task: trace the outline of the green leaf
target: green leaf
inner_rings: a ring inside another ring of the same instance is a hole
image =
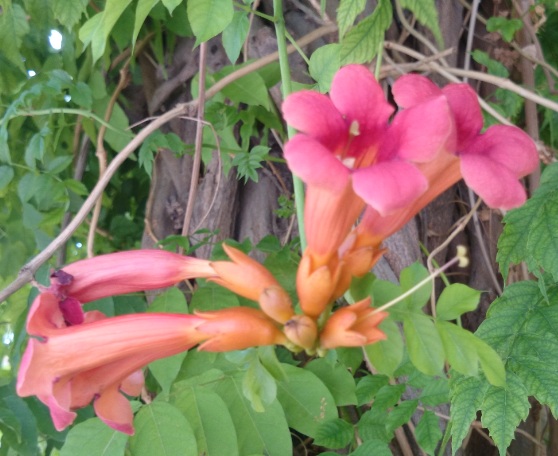
[[[558,231],[555,224],[558,219],[558,191],[553,196],[543,203],[537,213],[537,218],[533,220],[529,228],[529,236],[527,242],[527,251],[543,269],[553,275],[554,280],[558,282],[558,255],[555,254],[558,252]]]
[[[481,51],[477,49],[471,52],[472,58],[478,63],[485,66],[488,70],[489,73],[500,77],[506,78],[509,76],[509,72],[503,64],[496,60],[490,58],[486,52]]]
[[[350,453],[350,456],[368,456],[372,455],[377,456],[392,456],[393,454],[390,449],[387,443],[381,440],[375,439],[364,441],[354,452]]]
[[[373,408],[372,409],[364,413],[361,417],[358,423],[358,433],[363,441],[374,440],[379,440],[386,443],[390,441],[394,433],[389,433],[386,428],[388,413],[384,410]]]
[[[239,305],[239,299],[234,293],[214,283],[207,282],[200,286],[192,297],[190,304],[191,310],[209,311],[214,310],[237,306]]]
[[[135,13],[135,19],[133,32],[132,37],[132,46],[135,46],[138,34],[145,21],[145,20],[155,5],[159,3],[159,0],[138,0],[138,1]]]
[[[352,441],[354,432],[353,425],[352,425],[346,421],[339,418],[335,418],[321,423],[317,430],[314,443],[316,445],[334,449],[344,448]]]
[[[386,335],[387,339],[368,345],[363,348],[369,360],[379,373],[393,377],[395,371],[403,359],[404,351],[404,344],[400,329],[397,323],[388,318],[381,323],[379,327]]]
[[[400,284],[403,293],[407,292],[429,276],[428,270],[422,265],[417,262],[403,269],[400,276]],[[404,299],[402,303],[406,306],[409,311],[420,311],[428,301],[432,292],[432,282],[428,281],[415,291],[408,297]]]
[[[177,7],[181,4],[183,0],[162,0],[163,5],[166,7],[170,14],[172,14],[176,7]]]
[[[131,0],[107,0],[105,6],[105,10],[95,15],[82,25],[79,31],[79,37],[85,47],[91,44],[93,62],[96,62],[104,53],[108,38],[114,26],[127,7],[131,2]]]
[[[372,401],[379,390],[384,386],[389,384],[389,378],[384,375],[367,375],[359,380],[356,391],[357,400],[358,400],[357,404],[360,406],[372,402]]]
[[[337,410],[335,401],[328,389],[312,372],[287,364],[282,364],[287,378],[277,382],[278,387],[277,396],[279,401],[283,407],[289,426],[298,431],[311,437],[316,436],[319,425],[323,422],[337,417]]]
[[[456,283],[450,285],[443,290],[436,304],[436,314],[438,319],[447,320],[453,320],[457,319],[463,314],[467,312],[473,311],[477,308],[480,298],[480,291],[475,290],[465,285]]]
[[[230,23],[233,19],[234,12],[232,0],[188,0],[187,7],[188,18],[193,32],[196,37],[196,46],[202,42],[207,41],[223,31]]]
[[[337,10],[337,22],[339,29],[339,35],[341,41],[346,32],[353,24],[359,14],[363,12],[366,4],[366,0],[342,0],[339,2],[339,6]]]
[[[50,2],[51,9],[54,16],[57,20],[69,30],[71,30],[76,23],[78,23],[82,15],[86,10],[88,0],[77,0],[68,2],[67,0],[54,0]]]
[[[7,187],[12,180],[14,176],[14,172],[12,167],[6,165],[2,165],[1,167],[0,165],[0,191]]]
[[[211,384],[213,388],[225,402],[233,420],[238,439],[239,449],[239,455],[266,454],[272,456],[288,456],[292,454],[292,444],[289,430],[283,409],[277,400],[268,405],[263,413],[256,412],[242,393],[242,373],[225,377],[221,382]]]
[[[424,26],[430,29],[436,40],[440,48],[444,47],[443,39],[439,24],[438,10],[434,0],[401,0],[401,4],[402,8],[410,9],[414,15],[418,22],[419,22]]]
[[[243,379],[243,393],[250,402],[253,408],[258,412],[264,412],[266,406],[272,403],[277,398],[277,385],[274,378],[260,362],[257,358],[250,363]]]
[[[451,400],[450,404],[451,418],[452,454],[454,455],[460,447],[462,442],[469,432],[471,423],[476,419],[477,412],[481,407],[486,393],[489,387],[488,383],[483,379],[475,377],[467,377],[457,374],[450,376],[450,392]]]
[[[476,337],[472,341],[475,346],[483,371],[488,381],[495,386],[505,386],[506,380],[506,373],[503,361],[495,350],[482,340]]]
[[[305,366],[305,369],[310,371],[320,379],[330,391],[335,400],[336,406],[356,405],[357,401],[356,394],[356,387],[354,378],[345,366],[338,364],[333,365],[325,359],[322,358],[313,360]]]
[[[486,27],[489,32],[498,32],[506,42],[510,42],[513,40],[515,33],[523,28],[523,22],[519,19],[515,18],[509,19],[499,16],[501,17],[492,16],[487,21]]]
[[[70,87],[70,95],[73,102],[82,107],[87,109],[91,109],[92,105],[92,94],[91,89],[88,85],[80,81]]]
[[[53,174],[58,174],[64,170],[69,166],[70,166],[73,161],[73,156],[69,155],[62,155],[56,157],[50,161],[46,165],[46,172]]]
[[[173,395],[173,403],[185,416],[193,429],[197,443],[198,453],[208,456],[218,456],[226,454],[232,456],[238,456],[238,443],[233,420],[225,403],[218,394],[207,389],[201,389],[191,385],[177,385]]]
[[[442,437],[442,433],[440,429],[439,420],[434,412],[426,410],[417,425],[415,431],[415,436],[420,447],[430,455],[434,455],[435,450]]]
[[[372,15],[364,19],[346,34],[341,44],[340,57],[342,65],[353,63],[363,63],[371,61],[377,54],[384,39],[385,32],[392,22],[392,10],[390,1],[386,0],[379,0],[378,4]]]
[[[30,30],[27,15],[23,8],[18,4],[9,3],[3,5],[0,15],[0,34],[1,52],[4,56],[9,61],[22,71],[25,71],[24,63],[24,59],[20,52],[20,48],[22,45],[23,37],[28,34]]]
[[[394,406],[400,399],[406,387],[405,384],[398,384],[394,385],[385,385],[376,393],[372,407],[375,409],[386,410]]]
[[[234,81],[223,88],[221,92],[229,99],[237,103],[244,103],[250,105],[258,105],[268,109],[270,105],[268,91],[266,84],[262,77],[257,72],[252,72]],[[234,68],[230,67],[218,73],[220,77],[224,77],[232,72]]]
[[[393,432],[398,428],[407,423],[408,423],[415,411],[418,405],[418,400],[414,399],[415,400],[407,400],[402,402],[393,408],[393,409],[389,414],[386,423],[386,428],[389,433]]]
[[[335,43],[322,46],[312,53],[309,64],[309,72],[312,78],[317,82],[319,91],[323,93],[328,92],[330,88],[332,80],[335,74],[339,69],[341,64],[339,55],[340,53],[340,44]]]
[[[427,383],[424,387],[420,395],[420,401],[425,405],[432,406],[436,406],[449,401],[449,386],[448,381],[446,377],[440,377],[435,379],[429,378]]]
[[[120,456],[124,453],[128,437],[127,435],[110,428],[98,418],[93,418],[76,425],[71,429],[66,438],[64,445],[60,451],[60,456]]]
[[[422,372],[428,375],[439,375],[442,371],[444,360],[444,351],[442,342],[434,324],[429,318],[423,315],[417,314],[404,320],[404,332],[406,339],[409,356],[413,364]]]
[[[148,312],[177,313],[181,313],[183,314],[188,313],[187,303],[183,292],[176,287],[172,287],[157,296],[148,307]]]
[[[513,374],[508,374],[506,386],[505,388],[491,386],[486,393],[482,406],[482,414],[481,421],[484,427],[489,429],[491,438],[493,439],[501,454],[505,454],[505,452],[514,437],[515,431],[521,421],[527,418],[530,407],[527,391],[519,379]]]
[[[44,136],[40,133],[35,133],[31,138],[27,145],[24,156],[24,159],[27,166],[33,169],[36,167],[36,161],[42,162],[45,151],[45,147]]]
[[[250,25],[248,17],[246,12],[239,11],[235,11],[233,18],[229,25],[223,30],[222,37],[222,43],[228,58],[233,65],[238,59],[244,43],[248,34]]]
[[[170,454],[189,456],[197,456],[198,454],[195,436],[192,428],[183,414],[175,406],[159,401],[155,401],[148,405],[143,406],[137,414],[134,420],[136,432],[130,439],[130,451],[136,456],[148,456]]]
[[[475,345],[475,336],[466,330],[454,324],[443,321],[436,321],[436,327],[442,341],[447,360],[454,369],[464,375],[476,376],[478,372],[479,359]]]

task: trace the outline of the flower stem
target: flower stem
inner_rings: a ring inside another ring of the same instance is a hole
[[[284,100],[292,91],[291,84],[291,78],[288,59],[286,40],[286,31],[282,6],[282,0],[273,0],[275,23],[280,69],[282,84],[282,95]],[[299,229],[300,242],[302,251],[304,251],[307,245],[304,227],[304,187],[302,181],[297,177],[293,175],[293,182],[296,212]],[[292,127],[287,126],[287,132],[289,139],[296,133]]]

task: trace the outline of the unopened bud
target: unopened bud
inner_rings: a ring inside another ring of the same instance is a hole
[[[284,332],[288,339],[297,345],[305,349],[310,350],[315,346],[318,333],[316,322],[311,318],[305,315],[295,315],[290,320],[285,323]]]
[[[458,266],[464,268],[468,266],[469,264],[469,259],[467,255],[467,249],[466,247],[462,245],[458,245],[457,248],[457,252],[456,256],[458,259]]]
[[[263,290],[258,301],[260,307],[265,314],[274,320],[282,324],[284,324],[292,317],[294,313],[290,297],[285,290],[278,286],[271,286]]]

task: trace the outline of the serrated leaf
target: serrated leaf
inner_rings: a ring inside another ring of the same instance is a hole
[[[136,429],[134,436],[130,438],[130,451],[136,456],[148,456],[168,454],[178,454],[186,456],[198,456],[196,439],[192,428],[183,414],[173,405],[160,401],[155,401],[148,405],[143,406],[137,414],[134,420],[134,425]]]
[[[401,0],[401,6],[411,11],[419,22],[424,26],[430,29],[436,40],[440,48],[444,47],[443,39],[439,24],[438,10],[434,0]]]
[[[205,389],[196,388],[195,386],[178,385],[174,392],[172,402],[185,416],[193,429],[197,442],[198,452],[207,456],[219,456],[225,454],[232,456],[238,456],[238,443],[234,423],[226,405],[222,398],[215,392]]]
[[[377,456],[392,456],[393,454],[386,442],[376,439],[372,439],[364,442],[353,452],[349,456],[368,456],[372,455]]]
[[[337,22],[339,29],[339,36],[341,40],[344,36],[346,32],[353,24],[359,14],[363,11],[366,4],[366,0],[342,0],[339,2],[339,6],[337,10]]]
[[[478,372],[479,359],[474,342],[475,336],[469,332],[453,324],[443,321],[436,321],[436,327],[442,341],[447,360],[453,369],[465,375],[476,376]]]
[[[309,65],[309,72],[312,78],[317,82],[319,91],[324,93],[329,91],[333,77],[340,67],[340,45],[337,43],[323,45],[311,54]]]
[[[430,455],[434,455],[435,450],[442,437],[442,434],[439,423],[439,419],[433,411],[426,410],[417,425],[415,431],[415,435],[418,443],[422,449]]]
[[[343,366],[339,364],[333,365],[324,358],[313,360],[304,367],[309,370],[321,380],[329,390],[334,398],[337,406],[356,405],[357,401],[356,394],[356,386],[354,378],[348,370]]]
[[[352,425],[346,421],[339,418],[335,418],[321,423],[318,428],[315,436],[314,443],[316,445],[334,449],[344,448],[346,446],[352,441],[354,432]]]
[[[22,44],[23,37],[28,34],[30,30],[26,13],[20,4],[13,4],[10,2],[4,5],[0,14],[0,43],[2,43],[2,47],[1,51],[5,58],[22,71],[26,71],[23,64],[24,59],[19,50]]]
[[[342,65],[353,63],[363,63],[371,61],[377,54],[383,41],[385,32],[391,24],[392,18],[392,10],[391,3],[387,0],[379,0],[378,4],[372,15],[364,19],[346,34],[341,44],[340,57]]]
[[[71,30],[76,23],[78,23],[82,15],[86,10],[88,0],[77,0],[68,2],[67,0],[54,0],[50,2],[51,9],[54,16],[57,20],[69,30]]]
[[[387,339],[362,347],[369,360],[379,373],[393,377],[395,371],[403,359],[404,351],[404,344],[400,329],[397,323],[390,319],[386,319],[381,323],[379,327],[386,335]]]
[[[204,283],[202,287],[201,285],[192,297],[190,304],[191,310],[209,311],[222,309],[224,308],[238,306],[239,304],[239,299],[235,294],[224,288],[213,283]]]
[[[369,375],[359,380],[357,385],[356,394],[359,406],[372,402],[372,401],[379,390],[384,386],[389,384],[389,378],[384,375]]]
[[[453,320],[458,318],[463,314],[467,312],[473,311],[477,308],[480,298],[481,292],[465,285],[456,283],[450,285],[443,290],[436,304],[436,315],[438,319],[447,320]]]
[[[372,409],[364,413],[361,417],[358,423],[358,434],[363,441],[372,440],[379,440],[386,443],[391,440],[393,433],[387,431],[386,426],[388,413],[384,410],[372,408]]]
[[[71,429],[66,438],[64,445],[60,451],[60,456],[121,456],[124,452],[128,440],[128,436],[110,428],[98,418],[93,418],[76,425]]]
[[[483,371],[488,381],[495,386],[505,386],[506,380],[506,373],[503,361],[495,350],[483,341],[475,337],[473,343],[476,348],[478,357]]]
[[[444,351],[442,341],[432,321],[424,315],[417,314],[404,320],[404,332],[410,359],[417,369],[428,375],[437,375],[441,373],[444,362]]]
[[[476,419],[477,411],[481,408],[485,395],[490,385],[483,379],[475,377],[467,377],[457,374],[450,377],[450,391],[451,399],[450,403],[451,417],[452,453],[454,455],[460,447],[462,442],[468,433],[472,422]]]
[[[223,30],[222,39],[223,46],[230,61],[233,65],[237,61],[248,34],[250,25],[247,13],[242,11],[235,11],[233,18],[229,25]]]
[[[207,41],[223,31],[229,24],[232,21],[234,12],[232,0],[188,0],[187,7],[188,18],[193,32],[196,37],[196,46],[202,42]]]
[[[395,385],[385,385],[376,393],[372,407],[375,409],[386,410],[397,404],[406,388],[405,384],[397,384]]]
[[[298,431],[311,437],[315,437],[319,425],[323,422],[337,417],[337,410],[334,398],[324,384],[310,371],[286,364],[282,364],[287,378],[283,381],[278,381],[277,397],[283,407],[289,426]]]
[[[485,66],[490,74],[505,78],[509,77],[509,72],[505,66],[500,62],[491,58],[486,52],[477,49],[471,52],[472,58],[478,63]]]
[[[484,427],[488,428],[491,438],[493,439],[501,454],[505,454],[506,449],[514,438],[515,430],[522,420],[526,419],[528,415],[530,407],[527,391],[521,381],[513,374],[508,374],[507,382],[505,388],[491,386],[486,393],[482,406],[482,414],[481,421]]]
[[[449,386],[448,381],[446,377],[441,377],[435,379],[429,378],[428,382],[421,392],[420,397],[420,401],[425,405],[432,406],[436,406],[449,401]]]
[[[498,32],[502,37],[505,41],[510,42],[513,40],[515,33],[523,28],[523,22],[519,19],[516,18],[508,19],[504,17],[497,17],[493,16],[488,19],[486,25],[487,31],[492,32]]]
[[[409,421],[414,413],[418,405],[418,400],[415,399],[411,400],[407,400],[402,402],[393,408],[393,409],[389,414],[386,423],[386,428],[389,433],[394,431]]]
[[[229,99],[237,103],[244,103],[250,105],[257,105],[262,106],[267,109],[269,108],[269,97],[267,87],[262,77],[257,72],[252,72],[234,81],[223,88],[221,92]],[[231,67],[226,70],[219,73],[220,76],[225,76],[233,71]]]
[[[554,280],[558,282],[558,253],[558,231],[556,228],[556,220],[558,220],[558,192],[546,195],[546,200],[541,206],[535,219],[533,219],[529,227],[529,235],[526,248],[529,253],[545,271],[553,275]]]

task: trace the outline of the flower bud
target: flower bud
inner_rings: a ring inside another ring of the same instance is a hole
[[[285,323],[284,332],[288,339],[297,345],[305,349],[310,350],[314,348],[316,343],[318,332],[315,320],[305,315],[294,315],[290,320]]]
[[[274,320],[282,324],[284,324],[291,318],[294,313],[290,297],[287,292],[280,287],[276,286],[270,286],[272,287],[265,288],[261,294],[258,301],[260,307],[265,314]]]
[[[306,253],[302,257],[297,273],[297,291],[301,308],[305,314],[313,318],[317,318],[332,300],[332,295],[339,276],[338,272],[333,275],[328,265],[320,266],[316,270],[312,270],[312,256]]]

